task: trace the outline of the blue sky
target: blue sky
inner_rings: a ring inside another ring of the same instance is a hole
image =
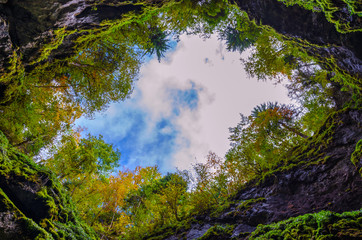
[[[240,118],[238,113],[249,114],[252,108],[258,104],[268,101],[277,101],[283,103],[289,103],[285,87],[278,86],[248,78],[241,63],[239,53],[227,52],[223,43],[217,40],[216,36],[204,40],[194,36],[181,36],[179,41],[160,63],[154,58],[145,63],[141,69],[140,78],[135,84],[135,89],[130,98],[123,102],[111,104],[107,112],[96,114],[93,120],[82,118],[75,123],[85,128],[93,135],[103,134],[105,140],[119,148],[122,154],[121,159],[122,167],[133,169],[137,166],[151,166],[158,165],[162,173],[174,171],[176,167],[183,169],[190,169],[192,163],[203,162],[208,152],[213,151],[220,156],[224,156],[229,147],[228,128],[236,126]],[[243,56],[247,56],[247,51]]]

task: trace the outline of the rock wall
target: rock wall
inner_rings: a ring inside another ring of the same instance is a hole
[[[362,38],[362,32],[353,32],[346,34],[342,34],[336,30],[336,26],[332,23],[328,22],[323,12],[317,12],[309,11],[297,5],[288,7],[278,0],[234,0],[238,7],[247,13],[249,17],[259,23],[270,26],[278,32],[286,36],[294,39],[305,40],[318,46],[310,46],[305,49],[312,55],[318,55],[322,62],[329,57],[337,60],[336,62],[339,67],[352,75],[356,75],[362,78],[362,49],[359,44]],[[354,24],[356,28],[362,29],[362,23],[360,17],[354,16],[349,16],[350,24]],[[341,11],[347,7],[341,3],[340,6]],[[324,67],[328,67],[327,63]]]
[[[135,5],[129,1],[109,0],[45,0],[41,1],[27,0],[0,1],[0,72],[7,72],[11,60],[15,53],[22,59],[22,63],[28,70],[32,68],[31,63],[39,57],[45,44],[51,42],[57,29],[78,30],[64,39],[62,44],[45,60],[50,61],[67,57],[73,54],[74,39],[78,38],[81,30],[99,28],[102,21],[122,18],[123,14],[132,11],[138,12],[142,11],[142,5]],[[259,23],[273,27],[276,31],[286,36],[306,40],[311,43],[324,46],[319,54],[324,56],[335,57],[341,59],[340,67],[352,74],[360,74],[362,70],[362,51],[360,47],[361,32],[342,34],[338,32],[333,24],[328,22],[323,13],[308,11],[298,6],[288,7],[276,0],[233,0],[241,10],[246,11],[250,18],[254,19]],[[351,21],[354,25],[362,27],[361,19],[353,17]],[[163,4],[160,0],[147,1],[147,4]]]
[[[0,239],[4,240],[25,239],[33,240],[34,239],[97,239],[96,234],[83,222],[79,218],[78,214],[69,198],[56,178],[48,171],[40,167],[27,157],[9,145],[7,140],[0,131]]]
[[[350,109],[336,113],[330,117],[317,135],[308,139],[307,143],[292,150],[288,157],[288,163],[263,177],[249,183],[231,200],[232,204],[217,216],[211,217],[210,214],[195,217],[188,229],[182,229],[177,234],[160,238],[169,240],[184,239],[247,239],[250,233],[256,230],[259,223],[264,225],[311,213],[317,213],[323,210],[327,210],[339,213],[361,209],[362,183],[361,171],[362,163],[361,157],[355,165],[351,162],[351,155],[356,149],[356,143],[362,139],[362,110]],[[362,232],[358,232],[358,236],[362,237]],[[149,239],[158,239],[156,235]],[[350,239],[348,238],[335,238],[339,239]],[[362,227],[361,221],[358,226]]]
[[[63,42],[49,57],[47,61],[64,58],[75,53],[71,50],[74,45],[73,40],[80,36],[80,31],[87,29],[95,29],[100,27],[100,23],[104,20],[120,19],[124,13],[131,11],[139,11],[143,8],[139,5],[127,3],[122,4],[123,1],[116,1],[108,0],[104,1],[88,0],[45,0],[41,1],[25,0],[13,0],[2,4],[0,2],[0,72],[6,72],[9,62],[15,51],[18,56],[21,56],[23,65],[29,68],[32,62],[39,57],[44,46],[53,40],[56,30],[64,28],[69,31],[76,30],[73,34],[66,37]],[[98,6],[95,2],[101,2]]]

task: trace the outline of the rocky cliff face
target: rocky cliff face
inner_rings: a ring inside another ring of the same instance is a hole
[[[304,9],[296,5],[287,7],[281,1],[273,0],[254,0],[250,1],[238,0],[234,0],[240,9],[248,13],[249,17],[259,23],[270,26],[278,32],[293,39],[304,40],[316,45],[306,46],[306,50],[311,54],[321,59],[333,58],[336,59],[337,66],[352,75],[357,75],[360,79],[362,76],[362,49],[360,46],[360,39],[362,39],[362,32],[351,32],[347,34],[342,34],[336,30],[336,26],[332,23],[328,22],[323,12],[315,12]],[[350,16],[348,12],[348,7],[340,0],[338,4],[341,10],[335,14],[348,15],[348,17],[342,17],[348,24],[357,28],[361,29],[362,25],[359,16]]]
[[[361,171],[362,163],[361,157],[353,164],[351,160],[352,153],[356,151],[356,144],[362,137],[362,110],[348,110],[339,112],[329,118],[319,134],[309,139],[306,144],[293,149],[287,159],[288,164],[277,169],[273,172],[265,175],[263,179],[257,179],[247,184],[232,200],[232,204],[216,216],[205,215],[195,217],[195,221],[186,229],[179,230],[177,234],[159,238],[168,240],[185,239],[247,239],[250,233],[256,230],[259,223],[264,225],[311,213],[317,213],[323,210],[328,210],[339,213],[361,209],[362,183]],[[346,223],[345,229],[341,228],[339,232],[345,233],[350,231],[350,233],[341,238],[336,237],[332,239],[360,239],[362,235],[361,229],[362,223],[360,220],[355,229],[349,230]],[[262,239],[283,239],[280,235],[270,238],[259,238]],[[340,219],[335,216],[331,224]],[[158,239],[156,235],[149,239]],[[323,233],[329,235],[328,229]],[[348,218],[344,218],[345,222],[348,222]],[[362,213],[359,217],[361,221]]]
[[[56,178],[48,171],[38,166],[31,160],[9,145],[4,135],[0,131],[0,239],[4,240],[23,239],[93,239],[97,238],[94,232],[84,223],[79,219],[78,214],[66,193]]]
[[[51,53],[45,61],[50,61],[67,57],[73,54],[74,39],[80,36],[82,30],[100,28],[100,23],[104,20],[112,20],[122,18],[123,14],[132,11],[138,12],[142,11],[142,5],[136,5],[132,1],[104,0],[100,1],[94,0],[46,0],[42,1],[22,0],[15,0],[7,1],[3,0],[0,4],[0,72],[6,72],[14,55],[21,57],[22,64],[29,69],[34,67],[32,63],[39,57],[45,45],[54,40],[56,29],[77,30],[65,38],[59,46],[51,51]],[[359,74],[362,70],[362,51],[359,46],[362,33],[358,32],[343,34],[337,32],[335,25],[327,21],[323,13],[308,11],[298,6],[288,7],[276,0],[234,0],[240,9],[247,12],[250,18],[256,20],[256,22],[271,26],[277,31],[286,36],[306,40],[311,43],[325,47],[318,48],[322,57],[334,57],[340,59],[339,67],[353,74]],[[359,28],[362,24],[357,16],[346,18],[349,25]],[[147,1],[148,4],[163,4],[160,0]],[[341,7],[339,14],[347,14],[342,11],[348,7]],[[317,51],[313,47],[310,51]]]
[[[361,209],[362,183],[360,172],[362,163],[360,149],[355,150],[357,142],[361,143],[362,133],[362,111],[357,109],[351,109],[334,114],[317,135],[309,139],[307,143],[294,149],[287,158],[288,164],[277,169],[260,180],[249,183],[234,198],[231,205],[215,216],[206,215],[196,217],[189,227],[166,237],[154,236],[154,238],[171,239],[195,239],[203,236],[203,239],[245,239],[249,233],[255,231],[258,224],[268,224],[304,214],[315,213],[325,210],[341,212]],[[89,0],[0,0],[0,74],[10,71],[9,67],[16,56],[21,59],[20,63],[28,72],[38,64],[68,57],[74,53],[74,40],[82,34],[82,30],[99,28],[102,21],[121,18],[124,13],[131,11],[142,11],[142,7],[126,1],[107,0],[103,1]],[[73,206],[55,178],[47,171],[39,167],[26,157],[12,148],[4,137],[0,134],[0,239],[70,238],[83,239],[95,238],[94,233],[83,223],[79,220]],[[334,25],[326,21],[322,13],[309,12],[299,7],[287,7],[276,0],[235,0],[241,10],[245,10],[250,17],[263,24],[269,25],[284,35],[296,39],[305,40],[323,47],[307,47],[310,53],[316,53],[321,58],[335,58],[339,67],[348,73],[360,77],[362,72],[362,48],[360,47],[361,33],[339,34]],[[57,30],[64,29],[75,32],[65,37],[40,63],[32,64],[40,56],[45,45],[53,41]],[[357,216],[351,231],[344,229],[347,237],[341,239],[361,239],[362,216]],[[0,82],[0,98],[6,86]],[[359,19],[350,19],[353,24],[361,24]],[[344,216],[335,216],[335,219],[343,219],[348,222]],[[352,164],[351,157],[353,152],[355,157]]]
[[[104,1],[88,0],[46,0],[42,1],[22,0],[12,0],[0,4],[0,72],[6,72],[9,62],[14,55],[21,56],[21,61],[24,66],[29,68],[32,62],[36,60],[40,55],[45,45],[51,42],[55,36],[55,30],[64,28],[69,31],[76,30],[74,33],[66,37],[62,42],[62,44],[55,49],[46,60],[51,61],[54,59],[64,58],[73,54],[72,48],[74,44],[73,40],[80,36],[82,30],[99,28],[102,21],[122,18],[122,14],[132,11],[141,11],[141,6],[132,4],[127,1],[116,1],[108,0]],[[101,2],[98,6],[95,2]]]

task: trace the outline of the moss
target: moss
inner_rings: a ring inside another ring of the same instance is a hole
[[[211,217],[215,217],[219,216],[223,211],[224,213],[224,210],[229,208],[230,206],[230,205],[234,204],[234,202],[226,200],[226,201],[215,206],[214,208],[210,209],[211,213],[210,214]]]
[[[356,145],[355,150],[352,154],[351,157],[351,159],[352,163],[356,166],[362,177],[362,168],[361,164],[362,154],[362,139],[360,139]]]
[[[87,29],[78,29],[74,30],[64,27],[50,30],[52,35],[49,39],[44,40],[41,47],[38,51],[33,53],[33,59],[29,64],[22,61],[21,49],[14,50],[13,55],[4,70],[5,73],[0,76],[0,84],[6,85],[5,93],[0,98],[0,103],[6,103],[14,100],[18,96],[23,95],[34,83],[50,81],[60,76],[69,71],[69,63],[77,62],[77,59],[84,50],[98,45],[105,39],[112,41],[122,35],[122,31],[127,33],[127,37],[122,41],[138,40],[140,37],[136,34],[130,38],[128,34],[133,34],[128,30],[133,25],[142,24],[158,15],[160,11],[173,5],[177,1],[154,1],[159,4],[155,4],[150,1],[145,0],[143,1],[123,1],[113,4],[115,6],[127,5],[121,18],[116,20],[103,20],[100,24]],[[58,51],[64,42],[72,43],[64,55],[59,59],[51,57],[54,52]],[[92,4],[102,4],[103,1],[99,1]],[[141,45],[148,43],[142,42]],[[129,46],[133,46],[134,42]],[[25,71],[25,64],[27,69]]]
[[[264,202],[266,199],[262,197],[261,198],[251,199],[245,200],[240,203],[236,208],[236,209],[228,213],[227,212],[228,217],[232,217],[233,218],[237,217],[241,215],[245,215],[256,203],[260,202]]]
[[[358,32],[362,31],[362,29],[359,22],[353,25],[352,18],[357,18],[362,16],[362,11],[361,2],[358,0],[343,0],[339,1],[323,0],[279,0],[288,6],[296,4],[308,10],[319,12],[323,12],[325,15],[327,20],[335,25],[337,31],[343,33]]]
[[[243,201],[239,206],[238,204],[237,210],[244,212],[250,210],[253,205],[259,202],[264,202],[266,199],[262,197],[260,198],[254,199],[250,199]]]
[[[6,85],[8,86],[6,90],[2,95],[0,98],[0,103],[5,103],[9,101],[17,95],[19,91],[23,86],[23,84],[25,72],[24,66],[22,66],[21,61],[21,55],[17,53],[18,52],[14,50],[9,62],[9,67],[7,67],[7,72],[0,75],[0,84],[2,85]]]
[[[0,131],[0,197],[1,203],[0,208],[1,212],[11,212],[14,217],[12,221],[19,226],[20,234],[27,236],[32,236],[32,239],[97,239],[96,234],[85,223],[81,221],[75,208],[68,195],[54,175],[44,168],[34,163],[31,159],[20,153],[14,148],[10,146],[4,135]]]
[[[127,6],[125,11],[120,19],[112,20],[105,20],[100,23],[99,26],[95,26],[89,29],[73,30],[69,30],[65,27],[57,29],[53,31],[53,37],[50,42],[44,45],[40,52],[40,56],[31,63],[34,64],[47,60],[53,51],[59,48],[65,39],[71,39],[74,44],[74,55],[60,61],[56,61],[50,64],[48,63],[43,63],[47,66],[40,66],[41,69],[53,69],[49,72],[56,70],[60,66],[67,62],[71,62],[77,58],[82,51],[95,45],[103,39],[108,39],[111,41],[123,31],[129,31],[128,27],[134,24],[143,24],[158,15],[162,9],[168,8],[174,5],[176,1],[161,2],[160,4],[153,4],[149,1],[125,1],[110,5],[115,6]],[[92,3],[95,7],[103,2],[103,0]]]
[[[332,140],[334,132],[337,126],[341,124],[338,116],[349,109],[342,109],[344,110],[337,111],[333,113],[329,116],[324,124],[315,135],[307,139],[304,143],[299,145],[292,149],[288,152],[279,158],[283,160],[280,165],[273,169],[269,171],[264,173],[256,178],[253,182],[256,182],[256,186],[257,185],[261,184],[270,179],[274,176],[275,178],[278,173],[285,172],[303,165],[305,166],[323,164],[331,157],[327,155],[326,156],[325,152]]]
[[[217,239],[221,240],[225,239],[230,238],[233,232],[234,228],[234,226],[230,225],[215,225],[208,229],[207,232],[201,237],[197,239],[200,240],[209,240],[207,239],[213,240],[217,240]]]
[[[30,239],[53,239],[53,237],[44,229],[31,219],[27,218],[13,203],[4,192],[1,188],[0,191],[0,211],[3,217],[4,214],[8,215],[7,219],[10,219],[12,228],[16,228],[18,231],[9,236],[17,238],[21,233],[22,234]],[[6,228],[6,222],[2,224],[1,228]],[[18,232],[20,228],[22,232]]]
[[[35,64],[47,59],[49,57],[53,50],[56,50],[63,42],[66,37],[71,35],[75,33],[76,31],[77,30],[68,31],[67,32],[65,27],[61,28],[60,28],[53,31],[53,39],[47,44],[45,44],[41,51],[40,56],[30,64]]]
[[[328,211],[322,211],[317,213],[309,214],[291,218],[280,222],[267,225],[259,225],[255,231],[251,235],[248,239],[316,239],[360,239],[362,236],[362,210],[351,212],[346,212],[342,214],[335,213]]]
[[[346,106],[353,107],[357,108],[362,106],[362,100],[361,96],[362,92],[361,77],[358,73],[353,73],[345,68],[345,63],[341,63],[339,59],[334,56],[333,46],[329,45],[330,44],[320,45],[314,44],[300,38],[291,37],[278,33],[270,27],[266,26],[261,26],[264,30],[280,41],[284,43],[285,46],[288,46],[289,51],[288,54],[290,54],[297,58],[301,59],[304,62],[308,62],[315,63],[322,67],[322,68],[329,77],[325,79],[327,81],[322,84],[326,84],[330,82],[335,82],[339,83],[342,87],[341,91],[346,91],[351,92],[352,96],[350,101],[346,103]]]
[[[188,218],[178,222],[174,222],[173,224],[169,225],[165,225],[161,227],[158,227],[152,231],[149,235],[143,237],[142,239],[153,240],[161,240],[166,238],[172,235],[177,235],[178,240],[179,239],[184,239],[186,232],[187,234],[187,230],[191,228],[191,223],[195,222],[195,219],[191,218]],[[136,236],[132,236],[133,238]]]

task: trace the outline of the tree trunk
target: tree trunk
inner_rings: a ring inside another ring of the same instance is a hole
[[[281,125],[288,130],[301,137],[305,139],[306,139],[310,136],[308,136],[302,133],[296,129],[285,124],[286,123],[280,122]]]

